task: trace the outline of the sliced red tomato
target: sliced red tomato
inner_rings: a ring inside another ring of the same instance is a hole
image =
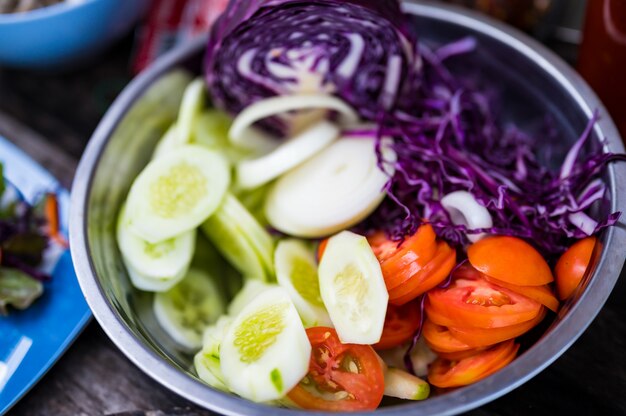
[[[547,308],[557,313],[560,303],[548,285],[538,286],[524,286],[514,285],[494,278],[486,275],[482,276],[488,281],[499,286],[506,288],[536,301],[547,307]]]
[[[487,347],[495,344],[515,338],[522,335],[530,330],[540,323],[546,316],[546,309],[542,307],[542,311],[533,319],[529,321],[517,324],[499,328],[492,328],[488,329],[480,328],[470,328],[456,327],[452,326],[448,328],[450,334],[455,338],[473,348]]]
[[[420,324],[420,302],[414,301],[401,306],[396,306],[392,304],[388,304],[383,330],[380,341],[372,347],[379,350],[391,349],[404,343],[411,339],[418,329]]]
[[[315,327],[306,330],[312,349],[309,372],[298,385],[288,393],[289,399],[302,409],[330,411],[354,411],[375,410],[381,402],[384,391],[384,373],[380,362],[372,347],[365,345],[342,344],[339,339],[334,329],[325,327]]]
[[[407,238],[400,244],[387,238],[383,232],[379,232],[369,237],[368,240],[373,251],[381,264],[381,268],[386,285],[389,291],[410,279],[417,273],[424,268],[435,255],[437,248],[435,232],[430,224],[424,224],[411,236]]]
[[[523,286],[539,286],[547,284],[554,280],[549,266],[541,254],[529,244],[519,238],[506,236],[493,236],[481,240],[471,245],[467,252],[469,261],[476,269],[489,276],[508,283]]]
[[[474,348],[467,350],[463,351],[451,352],[441,352],[437,351],[436,353],[439,358],[441,358],[452,361],[458,361],[475,355],[485,350],[487,347],[482,347],[480,348]]]
[[[329,239],[327,238],[322,240],[318,243],[317,254],[317,259],[318,263],[320,262],[322,258],[328,243]]]
[[[400,305],[407,303],[437,286],[447,278],[456,264],[456,251],[449,246],[446,242],[440,241],[437,245],[437,251],[434,257],[419,271],[401,285],[389,291],[389,302],[393,304]]]
[[[425,308],[424,308],[427,319],[433,322],[434,324],[445,327],[458,325],[458,323],[452,319],[442,314],[431,306],[429,300],[428,302],[428,298],[425,303]]]
[[[560,257],[555,268],[557,293],[560,300],[565,300],[571,296],[582,280],[589,265],[594,248],[597,241],[595,237],[589,237],[579,241],[574,244]]]
[[[437,352],[450,353],[454,352],[467,351],[472,349],[472,347],[453,336],[447,327],[438,325],[429,320],[426,320],[422,329],[422,335],[427,344],[433,351]]]
[[[547,307],[552,311],[557,312],[560,305],[559,301],[554,295],[552,291],[548,285],[538,286],[520,286],[499,280],[480,272],[472,267],[463,267],[458,269],[455,273],[456,278],[466,277],[470,278],[479,278],[481,277],[494,284],[511,290],[536,301]]]
[[[458,387],[468,385],[483,379],[499,370],[511,362],[515,357],[520,346],[511,340],[494,346],[486,350],[479,352],[475,355],[457,360],[448,360],[440,357],[429,367],[428,380],[432,385],[442,388]]]
[[[466,268],[472,266],[463,266],[455,273],[453,282],[447,289],[436,288],[428,292],[427,296],[426,311],[429,318],[440,325],[464,327],[497,328],[516,324],[534,319],[540,312],[543,307],[540,303],[507,289],[488,282],[478,274],[469,273]]]

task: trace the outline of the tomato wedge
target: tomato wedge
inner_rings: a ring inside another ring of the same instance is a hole
[[[352,411],[375,410],[381,402],[384,391],[384,376],[383,369],[372,347],[365,345],[342,344],[339,340],[335,329],[324,327],[314,327],[306,330],[312,349],[309,372],[298,385],[288,393],[288,398],[299,407],[311,410],[336,411]]]
[[[438,325],[429,320],[426,320],[422,329],[422,334],[428,346],[434,351],[438,353],[442,352],[445,353],[449,353],[472,350],[472,347],[464,342],[453,336],[447,327]]]
[[[475,355],[485,350],[487,347],[483,347],[479,348],[473,348],[468,350],[455,352],[436,352],[437,356],[444,359],[451,361],[458,361]]]
[[[427,265],[402,284],[393,289],[389,290],[389,302],[396,305],[402,305],[414,299],[432,289],[445,280],[453,269],[456,264],[456,251],[449,246],[446,242],[440,241],[437,245],[437,251],[434,257],[429,261]]]
[[[372,347],[379,350],[391,349],[404,343],[411,339],[418,329],[420,324],[420,306],[419,302],[415,301],[406,304],[402,306],[388,305],[383,330],[380,341]]]
[[[411,236],[406,238],[399,246],[397,242],[388,239],[383,232],[379,232],[369,237],[368,240],[373,251],[381,264],[381,268],[385,281],[388,290],[391,290],[410,279],[418,272],[425,267],[428,263],[435,255],[437,248],[435,232],[430,224],[424,224]]]
[[[487,377],[510,363],[515,357],[520,346],[511,340],[494,346],[469,357],[458,360],[451,361],[440,357],[429,367],[428,380],[431,384],[441,388],[459,387],[471,384]]]
[[[574,244],[560,257],[555,268],[557,293],[560,300],[565,300],[571,296],[580,283],[589,265],[594,248],[597,241],[595,237],[589,237],[579,241]]]
[[[498,328],[485,329],[481,328],[470,328],[456,327],[452,326],[448,328],[450,335],[469,346],[473,348],[485,347],[489,346],[518,337],[529,331],[541,322],[545,317],[547,313],[545,308],[542,308],[542,311],[532,320],[509,326]]]
[[[328,243],[329,238],[327,238],[322,240],[318,243],[317,254],[317,259],[318,263],[320,262],[322,258]]]
[[[557,313],[560,303],[548,285],[538,286],[520,286],[499,280],[480,272],[472,267],[463,267],[458,269],[455,273],[456,278],[466,277],[470,278],[483,278],[489,282],[508,289],[534,300],[542,304]]]
[[[479,275],[474,276],[463,269],[471,266],[464,266],[459,268],[460,274],[455,273],[454,279],[451,285],[445,289],[436,288],[428,292],[427,296],[426,311],[429,318],[440,325],[465,327],[496,328],[512,325],[532,320],[540,313],[542,307],[540,303],[528,298],[508,289],[490,283]]]
[[[469,261],[476,269],[489,276],[508,283],[523,286],[539,286],[547,284],[554,280],[549,266],[541,254],[529,244],[519,238],[506,236],[493,236],[481,240],[471,245],[467,252]]]
[[[548,285],[538,286],[524,286],[514,285],[491,277],[486,275],[482,276],[489,282],[508,289],[538,302],[554,312],[558,312],[558,310],[560,303]]]

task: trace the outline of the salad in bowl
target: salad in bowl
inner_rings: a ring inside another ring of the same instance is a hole
[[[379,408],[385,396],[407,401],[422,401],[480,381],[504,369],[532,344],[586,283],[602,238],[619,220],[620,212],[608,212],[610,185],[606,180],[606,169],[626,156],[605,151],[594,133],[599,114],[590,117],[569,150],[544,143],[559,135],[549,117],[536,129],[521,129],[500,115],[499,107],[508,98],[489,88],[470,71],[458,71],[480,51],[480,39],[468,37],[446,44],[420,41],[398,2],[316,0],[312,1],[275,0],[271,1],[232,1],[214,27],[204,53],[203,73],[197,78],[180,68],[165,73],[145,96],[145,108],[133,107],[116,132],[117,147],[142,163],[115,162],[109,147],[98,162],[101,170],[116,165],[120,174],[108,188],[97,176],[87,189],[77,182],[77,202],[89,191],[95,196],[86,202],[89,246],[95,271],[119,270],[100,291],[115,298],[117,310],[131,311],[139,328],[134,336],[149,338],[151,351],[176,350],[171,361],[211,387],[263,405],[320,411],[370,411]],[[137,143],[132,142],[150,128],[165,133]],[[117,294],[131,284],[140,293],[134,300]],[[96,204],[108,195],[121,203],[103,208]],[[166,108],[176,108],[174,117],[157,117]],[[88,295],[98,289],[89,282],[82,287]],[[131,128],[130,120],[144,120],[140,128]],[[127,318],[107,315],[106,324]],[[110,261],[111,246],[122,261]],[[124,340],[122,347],[135,354]]]

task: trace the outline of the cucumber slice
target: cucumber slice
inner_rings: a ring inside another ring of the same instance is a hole
[[[429,397],[430,391],[430,385],[425,381],[402,370],[395,368],[388,368],[385,372],[385,377],[384,382],[385,386],[384,395],[407,400],[423,400]]]
[[[194,256],[192,260],[191,267],[204,270],[212,276],[219,276],[217,283],[224,298],[230,301],[241,289],[243,285],[243,279],[241,275],[218,251],[203,233],[198,233],[196,240],[196,244]]]
[[[196,120],[193,127],[193,133],[194,143],[213,149],[220,150],[229,147],[228,134],[232,121],[230,117],[221,111],[213,109],[203,111]]]
[[[370,138],[342,138],[306,162],[281,177],[270,190],[265,206],[266,215],[270,224],[277,229],[289,235],[308,238],[317,238],[327,236],[357,224],[375,210],[385,196],[384,187],[392,172],[384,172],[378,168],[374,140]],[[394,154],[389,150],[384,150],[385,160],[393,160]]]
[[[128,262],[124,256],[122,256],[123,261],[129,278],[133,286],[139,290],[151,292],[166,292],[178,284],[185,276],[188,270],[186,269],[175,275],[160,277],[162,278],[149,277],[134,269],[131,263]]]
[[[261,225],[264,227],[268,225],[267,218],[266,220],[264,209],[265,200],[267,196],[269,188],[269,184],[264,186],[250,190],[232,189],[233,193],[236,197],[257,221]]]
[[[118,217],[117,234],[117,243],[126,263],[130,264],[134,272],[144,278],[149,279],[168,281],[173,277],[184,275],[188,269],[193,257],[196,239],[196,230],[192,230],[170,239],[155,244],[149,243],[134,234],[130,228],[126,207],[122,206]]]
[[[275,261],[276,275],[279,285],[286,289],[300,315],[305,327],[326,326],[332,327],[332,322],[325,308],[320,292],[317,267],[317,263],[311,249],[301,241],[292,239],[279,242],[275,252]]]
[[[209,326],[205,331],[203,338],[203,349],[194,356],[194,365],[199,378],[209,385],[223,391],[228,391],[220,365],[220,346],[233,319],[226,316],[221,316],[214,325]]]
[[[127,206],[131,228],[138,236],[151,243],[163,241],[195,228],[208,218],[218,207],[230,183],[230,173],[228,163],[222,155],[196,145],[185,145],[168,154],[151,162],[147,166],[135,180],[129,194]]]
[[[192,133],[194,125],[205,105],[205,84],[203,78],[197,78],[189,84],[185,90],[181,104],[177,125],[177,140],[180,145],[188,144],[192,142]]]
[[[274,243],[270,235],[232,194],[227,193],[221,205],[215,213],[203,223],[202,229],[216,247],[229,262],[246,277],[265,281],[274,275],[273,259]]]
[[[270,289],[278,287],[277,285],[265,283],[255,279],[248,279],[239,293],[234,298],[228,306],[227,311],[230,316],[236,316],[250,303],[260,294]]]
[[[193,127],[193,142],[197,144],[213,150],[220,150],[232,164],[236,164],[245,158],[251,156],[251,152],[243,149],[232,146],[228,138],[228,132],[232,123],[232,119],[226,114],[218,110],[210,109],[203,112],[196,120]]]
[[[168,154],[175,149],[179,148],[180,144],[178,140],[178,132],[176,124],[172,124],[159,141],[156,146],[152,158],[153,160]]]
[[[275,400],[285,396],[308,372],[311,349],[306,333],[296,309],[285,290],[281,288],[276,288],[264,292],[254,299],[236,318],[230,327],[220,348],[221,369],[227,384],[231,391],[245,398],[258,402]]]
[[[155,294],[153,305],[154,314],[159,324],[171,338],[185,349],[192,351],[202,347],[203,333],[208,326],[213,323],[224,313],[225,307],[224,301],[213,278],[203,271],[196,269],[190,269],[184,279],[169,291]]]
[[[380,264],[373,252],[366,238],[348,231],[344,231],[330,238],[319,266],[319,280],[321,296],[342,343],[364,344],[369,345],[377,343],[381,338],[388,301],[388,294],[383,277]]]
[[[238,164],[236,176],[240,187],[244,189],[251,189],[256,188],[269,182],[302,163],[318,153],[337,139],[341,130],[334,124],[324,120],[317,123],[289,140],[267,155],[253,160],[244,160]]]

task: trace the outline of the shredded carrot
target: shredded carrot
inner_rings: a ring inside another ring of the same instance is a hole
[[[45,209],[45,214],[48,225],[48,235],[51,239],[59,244],[64,247],[70,247],[66,239],[60,234],[59,217],[58,202],[55,194],[51,193],[46,194]]]

